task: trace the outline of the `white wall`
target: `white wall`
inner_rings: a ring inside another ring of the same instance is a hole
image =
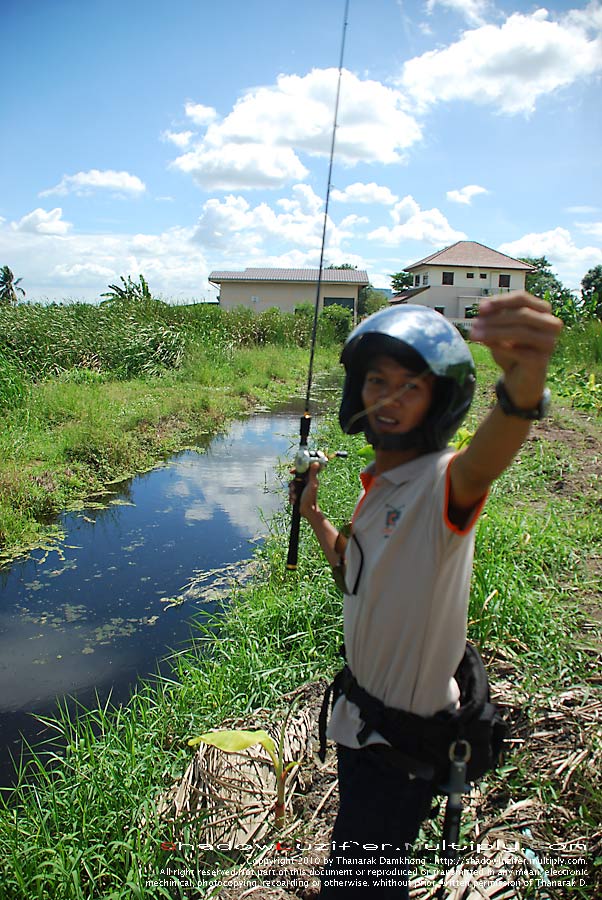
[[[412,271],[413,276],[419,276],[420,284],[415,286],[424,286],[426,277],[429,290],[418,295],[412,302],[433,308],[442,307],[447,317],[464,317],[466,308],[484,296],[516,290],[524,290],[526,272],[512,269],[491,269],[453,266],[445,267],[426,265]],[[442,285],[442,272],[454,272],[454,285]],[[509,276],[509,288],[499,288],[499,275]],[[468,277],[469,272],[473,274],[473,278]]]

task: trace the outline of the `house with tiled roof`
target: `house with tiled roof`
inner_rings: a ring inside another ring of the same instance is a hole
[[[526,273],[534,270],[532,266],[474,241],[460,241],[405,267],[404,271],[413,275],[413,285],[392,297],[391,303],[409,302],[434,308],[453,321],[464,321],[468,312],[485,297],[516,290],[524,290]]]
[[[211,271],[208,281],[220,287],[219,303],[225,310],[242,306],[260,312],[275,306],[283,311],[293,312],[296,308],[305,304],[315,304],[319,269],[253,268],[247,268],[242,271]],[[360,290],[370,283],[365,271],[354,269],[327,269],[322,270],[319,303],[320,310],[332,304],[338,304],[356,312]]]

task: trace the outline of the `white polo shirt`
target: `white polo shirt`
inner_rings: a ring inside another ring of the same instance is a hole
[[[454,675],[465,651],[467,614],[474,545],[474,528],[485,498],[476,506],[463,530],[449,522],[447,514],[449,491],[449,465],[456,452],[452,447],[418,457],[376,477],[370,466],[361,475],[364,488],[354,514],[353,527],[346,554],[346,592],[344,602],[344,636],[348,664],[359,685],[386,705],[425,716],[456,705],[460,693]],[[353,749],[360,746],[356,736],[363,726],[358,708],[343,696],[336,702],[328,727],[328,737]],[[366,743],[387,743],[373,731]]]

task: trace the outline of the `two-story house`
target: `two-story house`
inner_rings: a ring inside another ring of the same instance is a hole
[[[464,321],[468,312],[485,297],[514,290],[524,290],[526,273],[534,270],[532,266],[473,241],[460,241],[404,268],[413,275],[413,286],[393,296],[391,303],[409,302],[427,306],[435,309],[453,321]]]

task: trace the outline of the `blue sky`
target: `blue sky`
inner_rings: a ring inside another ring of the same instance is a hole
[[[248,266],[314,267],[318,264],[344,0],[28,0],[2,0],[3,65],[0,99],[4,135],[0,147],[0,261],[21,278],[29,300],[93,300],[121,275],[144,274],[154,294],[175,302],[214,297],[206,278],[211,269],[239,269]],[[587,269],[602,263],[602,0],[553,2],[544,7],[513,0],[351,0],[325,263],[351,263],[365,269],[375,287],[389,287],[388,275],[460,239],[476,240],[514,256],[546,256],[566,286],[577,289]]]

